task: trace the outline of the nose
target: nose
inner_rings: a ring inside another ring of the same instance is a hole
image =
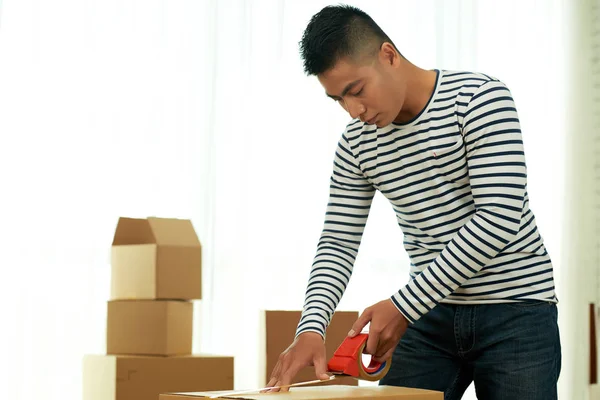
[[[356,101],[346,101],[346,106],[349,113],[352,119],[358,118],[361,115],[366,111],[364,105],[363,105]]]

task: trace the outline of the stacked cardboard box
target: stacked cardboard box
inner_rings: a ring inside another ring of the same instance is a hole
[[[107,306],[106,355],[86,355],[83,365],[84,383],[84,400],[131,400],[157,398],[160,393],[178,391],[219,390],[233,390],[233,357],[192,354],[193,324],[193,302],[201,300],[202,251],[200,242],[190,221],[181,219],[153,218],[144,219],[124,218],[119,219],[113,241],[111,259],[111,291]]]

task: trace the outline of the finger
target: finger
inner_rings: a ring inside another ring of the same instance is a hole
[[[282,366],[281,360],[280,362],[279,360],[274,368],[269,381],[268,382],[266,386],[269,387],[274,386],[279,379],[279,376],[281,372]]]
[[[321,353],[320,353],[314,357],[313,362],[315,368],[316,378],[319,379],[325,380],[330,378],[330,377],[327,373],[327,365],[325,355]]]
[[[291,385],[292,381],[302,367],[301,363],[294,362],[287,368],[282,370],[281,377],[276,386],[282,386]],[[288,392],[289,388],[281,388],[280,390],[284,392]]]
[[[276,364],[274,368],[269,381],[266,386],[267,387],[271,387],[276,386],[278,381],[279,381],[282,370],[283,369],[285,369],[285,365],[287,360],[287,358],[280,356],[280,358]],[[260,391],[263,393],[271,391],[268,389],[266,390]]]
[[[386,341],[380,343],[375,353],[372,358],[374,360],[378,362],[382,362],[386,360],[394,350],[394,343],[390,341]]]
[[[368,354],[374,355],[377,351],[377,349],[379,345],[379,333],[374,331],[370,331],[368,336],[367,341],[365,348],[365,352]]]
[[[270,387],[275,386],[276,382],[277,382],[277,378],[275,377],[273,378],[271,378],[267,384],[266,387]],[[259,392],[261,393],[265,393],[269,391],[269,389],[264,389]]]
[[[289,376],[283,376],[281,380],[277,383],[277,386],[286,386],[291,384],[293,379],[290,374]],[[284,387],[276,389],[278,391],[284,392],[288,392],[290,388],[288,387]]]
[[[394,353],[395,349],[396,348],[392,347],[385,353],[380,357],[375,357],[374,360],[381,363],[388,361],[391,359]]]
[[[355,322],[352,327],[350,331],[348,332],[348,336],[353,337],[355,336],[363,330],[366,325],[370,322],[371,318],[371,313],[369,309],[366,309],[359,317]]]
[[[395,337],[389,335],[389,329],[383,329],[385,330],[379,333],[378,342],[375,352],[373,354],[374,359],[381,359],[389,350],[395,346],[396,342],[394,342]]]
[[[280,380],[278,380],[274,383],[267,386],[273,388],[269,389],[266,390],[262,393],[279,392],[281,389],[277,387],[281,385]]]
[[[271,381],[273,381],[273,385],[276,382],[281,372],[282,366],[282,362],[280,361],[278,361],[271,375]]]
[[[279,377],[275,376],[271,378],[267,384],[266,387],[270,387],[275,386],[278,380],[278,378]],[[261,393],[264,393],[269,391],[269,389],[265,389],[267,390],[262,390]]]

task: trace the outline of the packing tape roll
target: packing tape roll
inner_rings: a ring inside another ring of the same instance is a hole
[[[358,378],[363,380],[370,381],[377,381],[384,377],[387,373],[391,367],[391,359],[383,362],[384,363],[377,362],[372,359],[368,366],[364,365],[362,356],[364,349],[366,345],[366,340],[361,346],[359,351],[358,364]]]
[[[340,375],[345,375],[368,381],[378,381],[386,375],[391,366],[391,359],[387,360],[383,363],[377,362],[372,359],[368,366],[363,364],[363,356],[365,347],[367,343],[368,335],[363,333],[351,338],[346,338],[338,348],[328,363],[328,368],[330,372]]]

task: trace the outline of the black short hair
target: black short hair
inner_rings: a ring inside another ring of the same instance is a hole
[[[300,51],[304,64],[304,70],[307,75],[318,75],[333,67],[338,60],[345,57],[354,57],[362,55],[371,50],[375,55],[385,41],[394,45],[390,39],[368,14],[354,6],[344,5],[326,6],[311,18],[304,32],[300,45]]]

